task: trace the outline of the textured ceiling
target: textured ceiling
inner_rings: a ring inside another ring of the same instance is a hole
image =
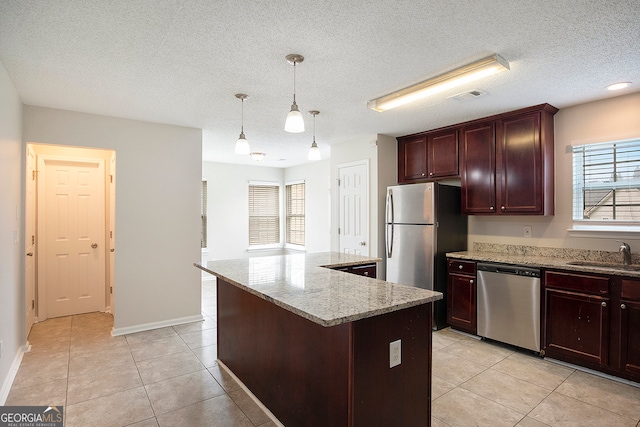
[[[332,145],[380,133],[395,136],[407,134],[546,102],[558,108],[640,90],[640,0],[469,0],[465,1],[437,0],[268,0],[108,0],[0,0],[0,58],[25,104],[201,128],[203,132],[203,160],[233,163],[255,163],[247,156],[236,156],[232,150],[240,131],[241,104],[233,94],[248,93],[244,106],[244,129],[252,150],[268,153],[261,165],[283,167],[304,163],[312,140],[313,121],[307,110],[320,110],[316,120],[316,139],[325,159]],[[382,114],[366,109],[366,101],[495,53],[509,61],[511,71]],[[297,67],[297,101],[306,118],[307,133],[287,134],[282,127],[293,98],[293,67],[284,60],[288,53],[304,54],[305,61]],[[488,94],[468,101],[457,101],[446,97],[471,89],[480,89]],[[606,84],[630,80],[634,85],[616,94],[605,91]]]

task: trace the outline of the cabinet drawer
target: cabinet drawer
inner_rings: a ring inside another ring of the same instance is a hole
[[[373,278],[376,278],[376,265],[364,265],[360,266],[353,266],[351,272],[354,274],[365,276]]]
[[[455,259],[448,259],[448,269],[449,273],[455,273],[472,275],[476,275],[476,262],[472,261],[466,261]]]
[[[633,300],[640,301],[640,281],[637,280],[623,279],[621,289],[621,297],[628,300]]]
[[[545,288],[551,288],[562,289],[572,291],[578,291],[598,295],[609,295],[609,279],[604,277],[558,272],[545,272]]]

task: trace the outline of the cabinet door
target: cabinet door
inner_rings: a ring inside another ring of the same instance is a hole
[[[497,157],[497,167],[500,178],[500,211],[509,214],[543,214],[543,191],[542,152],[540,134],[540,112],[534,112],[527,114],[503,119],[498,122],[499,127],[497,131],[498,142]]]
[[[609,321],[610,299],[592,295],[549,289],[545,289],[546,298],[545,309],[546,331],[544,343],[546,355],[573,363],[595,367],[606,366],[608,362],[609,336]]]
[[[473,334],[477,334],[476,297],[476,285],[475,276],[470,276],[453,274],[449,274],[448,280],[447,299],[447,322],[453,327]]]
[[[398,183],[427,179],[427,159],[426,136],[413,136],[398,139]]]
[[[621,341],[621,364],[620,368],[630,376],[634,381],[640,381],[640,296],[640,281],[636,280],[623,279],[621,282],[620,327]]]
[[[495,213],[496,197],[495,158],[495,129],[494,122],[486,122],[463,128],[461,135],[462,154],[461,159],[461,174],[462,208],[463,212],[468,214],[489,213]]]
[[[351,270],[351,273],[358,275],[365,276],[373,278],[376,278],[376,266],[374,263],[373,265],[369,265],[353,266]]]
[[[433,178],[457,176],[459,173],[458,150],[458,133],[456,129],[433,133],[427,135],[427,163],[428,177]]]

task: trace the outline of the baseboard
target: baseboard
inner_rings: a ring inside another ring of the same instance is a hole
[[[222,362],[219,359],[217,362],[220,367],[234,379],[247,394],[265,413],[277,427],[285,427],[265,405],[258,399],[238,377]]]
[[[10,391],[20,366],[24,353],[29,351],[31,347],[28,342],[25,345],[19,348],[17,353],[9,370],[8,373],[3,382],[2,387],[0,390],[0,406],[5,405],[7,399]]]
[[[131,326],[127,327],[117,328],[114,327],[112,331],[112,336],[117,336],[139,332],[156,329],[183,324],[195,322],[204,320],[202,314],[197,315],[154,322]]]

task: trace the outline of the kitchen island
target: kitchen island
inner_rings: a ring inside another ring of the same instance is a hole
[[[432,302],[443,298],[441,293],[395,284],[334,269],[375,263],[381,259],[336,253],[288,255],[208,262],[206,267],[195,265],[217,277],[218,358],[285,426],[362,426],[383,425],[430,426]],[[392,353],[390,344],[399,340],[400,350]],[[390,368],[392,356],[400,361],[399,365]]]

